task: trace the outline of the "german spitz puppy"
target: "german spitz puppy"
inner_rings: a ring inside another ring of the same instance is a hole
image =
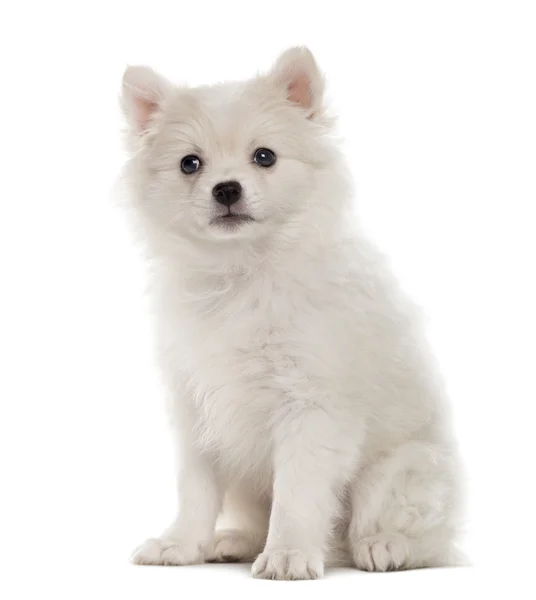
[[[334,123],[325,111],[323,77],[309,49],[299,47],[286,50],[268,73],[246,81],[191,88],[175,86],[146,66],[128,67],[124,75],[121,101],[127,124],[127,145],[130,156],[124,174],[133,215],[150,260],[158,361],[169,398],[172,427],[176,443],[179,506],[175,522],[158,538],[148,540],[133,553],[136,564],[183,565],[212,561],[251,561],[253,577],[271,579],[313,579],[321,577],[326,565],[353,565],[362,570],[380,571],[449,565],[459,561],[455,545],[459,522],[459,467],[444,391],[419,318],[382,257],[363,235],[354,216],[349,172],[334,138]]]

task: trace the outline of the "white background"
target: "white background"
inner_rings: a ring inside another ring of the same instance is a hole
[[[56,598],[167,598],[216,595],[243,597],[323,597],[344,592],[356,598],[409,597],[466,598],[504,589],[515,598],[531,597],[535,529],[534,508],[535,332],[536,23],[534,2],[457,1],[327,2],[226,1],[108,2],[18,2],[4,5],[0,19],[1,63],[0,294],[0,398],[1,490],[0,568],[4,599],[52,595]],[[369,232],[389,256],[405,285],[429,315],[431,340],[440,358],[454,404],[457,429],[468,472],[469,516],[465,547],[475,564],[472,568],[379,575],[337,570],[320,582],[278,583],[249,580],[247,566],[204,566],[185,568],[136,568],[128,563],[129,552],[146,537],[157,535],[173,516],[175,490],[162,396],[152,356],[142,263],[111,192],[123,160],[117,95],[125,64],[147,63],[178,82],[197,83],[246,77],[268,67],[283,48],[298,43],[308,43],[326,74],[355,177],[360,214]]]

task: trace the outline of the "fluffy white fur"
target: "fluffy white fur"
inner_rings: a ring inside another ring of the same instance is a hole
[[[124,75],[122,103],[128,123],[128,145],[131,155],[125,173],[137,222],[152,263],[152,281],[160,365],[168,389],[179,462],[179,516],[160,538],[147,541],[134,553],[134,563],[180,565],[209,561],[253,560],[253,576],[276,579],[310,579],[322,576],[325,565],[354,565],[363,570],[380,571],[452,564],[455,559],[454,542],[458,527],[458,468],[443,389],[425,342],[420,321],[383,260],[358,229],[350,207],[352,195],[344,160],[331,136],[333,127],[324,110],[322,77],[309,50],[296,47],[284,53],[271,72],[248,81],[192,89],[174,86],[146,67],[129,67]],[[215,184],[229,180],[240,181],[245,195],[231,210],[253,219],[226,226],[216,219],[228,210],[214,201],[210,192]],[[251,160],[257,147],[271,148],[278,156],[275,166],[263,169]],[[185,176],[179,168],[182,156],[196,154],[204,161],[200,172]],[[223,515],[232,528],[215,531],[217,521]]]

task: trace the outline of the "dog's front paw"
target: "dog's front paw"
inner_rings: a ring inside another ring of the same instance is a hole
[[[203,562],[203,554],[199,544],[186,543],[173,540],[159,539],[150,539],[135,550],[131,558],[132,562],[139,565],[169,565],[178,566],[195,564]]]
[[[299,550],[288,550],[276,550],[266,551],[259,555],[252,567],[252,575],[257,578],[283,580],[307,580],[320,578],[323,574],[323,564],[321,556],[309,555]]]

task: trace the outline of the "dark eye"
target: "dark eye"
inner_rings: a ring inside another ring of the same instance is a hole
[[[193,155],[188,155],[182,159],[181,164],[181,169],[183,173],[187,174],[191,174],[197,171],[201,166],[201,160],[197,156]]]
[[[253,158],[255,163],[262,167],[269,167],[273,165],[276,161],[276,156],[273,151],[266,148],[260,148],[255,151]]]

